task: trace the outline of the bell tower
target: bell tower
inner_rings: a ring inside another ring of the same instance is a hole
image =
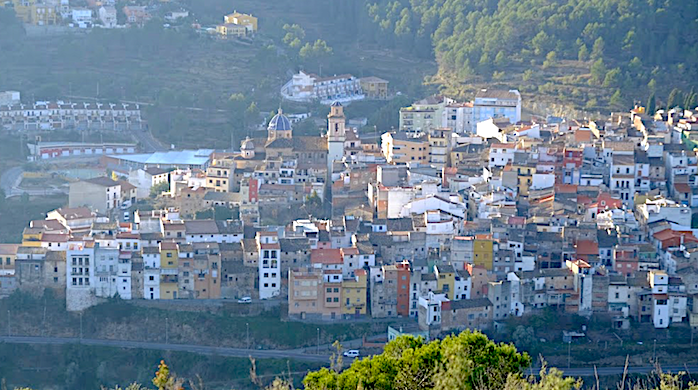
[[[341,103],[335,101],[331,106],[331,110],[328,116],[328,131],[327,135],[328,145],[328,173],[332,173],[332,165],[334,161],[341,160],[344,155],[344,143],[346,138],[345,129],[345,124],[346,120]]]

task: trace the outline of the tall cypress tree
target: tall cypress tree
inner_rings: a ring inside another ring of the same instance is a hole
[[[693,109],[695,108],[696,102],[696,95],[693,88],[692,87],[690,91],[687,95],[686,93],[683,104],[683,108],[688,110]]]
[[[667,110],[669,110],[681,104],[682,96],[681,97],[681,92],[678,88],[673,88],[667,100],[667,107],[666,105]]]
[[[646,109],[646,113],[649,115],[654,115],[656,111],[655,93],[653,92],[652,92],[647,102]]]

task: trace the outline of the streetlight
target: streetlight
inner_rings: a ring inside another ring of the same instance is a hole
[[[572,340],[568,341],[568,369],[570,368],[571,364],[571,341]]]
[[[169,342],[169,324],[168,317],[166,317],[166,344],[170,343]]]
[[[83,336],[83,314],[81,311],[79,316],[80,318],[80,340],[82,340]]]
[[[11,327],[10,322],[11,324],[10,310],[8,308],[7,312],[8,324],[7,326],[8,336],[9,338],[11,335]]]
[[[248,351],[250,348],[249,329],[249,323],[246,323],[246,331],[247,347]]]
[[[317,353],[319,356],[320,352],[320,330],[318,326],[317,331]]]

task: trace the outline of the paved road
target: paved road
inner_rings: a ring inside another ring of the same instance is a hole
[[[18,186],[21,181],[22,170],[21,167],[13,167],[3,172],[0,178],[0,187],[4,192],[6,197],[11,197],[14,187]]]
[[[285,359],[300,360],[321,363],[329,363],[330,354],[310,354],[304,353],[299,350],[254,350],[181,344],[171,344],[135,341],[46,337],[0,336],[0,343],[46,345],[77,344],[121,348],[161,350],[185,352],[207,355],[212,355],[241,358],[276,359]],[[581,377],[592,377],[596,374],[593,366],[584,368],[577,368],[561,369],[564,376]],[[692,373],[698,372],[698,366],[694,365],[689,366],[683,365],[669,365],[661,367],[662,372],[669,373],[687,372]],[[596,372],[599,376],[622,375],[626,368],[622,367],[597,367]],[[655,366],[628,366],[627,374],[647,374],[656,370]],[[540,368],[534,368],[527,371],[526,375],[537,375]],[[348,364],[352,359],[345,358]]]
[[[294,350],[249,350],[243,349],[180,344],[171,344],[147,342],[115,340],[91,339],[43,337],[2,336],[0,340],[2,343],[43,345],[80,344],[92,346],[99,346],[123,348],[175,351],[186,352],[207,355],[214,355],[230,357],[245,358],[251,357],[261,359],[286,359],[301,360],[322,363],[329,363],[329,355],[322,355],[307,354]]]
[[[164,151],[169,150],[159,142],[152,134],[149,130],[134,130],[130,132],[130,133],[133,138],[141,145],[142,149],[146,152],[151,152]]]

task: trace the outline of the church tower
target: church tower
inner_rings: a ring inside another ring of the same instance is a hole
[[[335,101],[331,106],[331,110],[328,116],[328,132],[327,136],[328,142],[328,173],[332,174],[332,163],[337,160],[341,160],[344,155],[344,143],[346,138],[345,131],[345,124],[346,120],[341,103]]]

